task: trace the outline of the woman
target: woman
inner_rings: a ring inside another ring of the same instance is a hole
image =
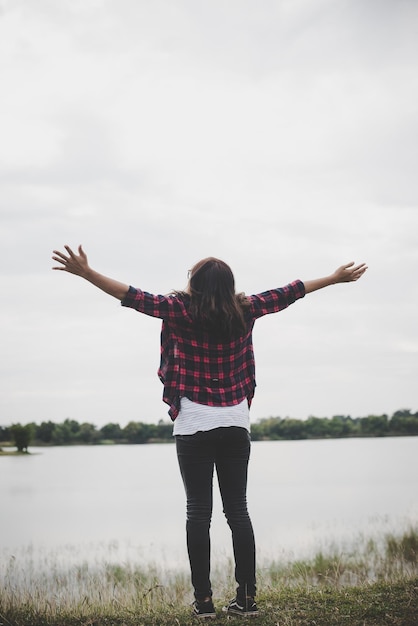
[[[228,265],[221,260],[211,257],[199,261],[189,273],[189,282],[185,291],[166,296],[150,294],[102,275],[90,268],[87,257],[80,245],[76,255],[69,246],[65,246],[66,254],[55,250],[53,259],[61,264],[53,268],[80,276],[110,295],[120,300],[122,305],[162,320],[161,345],[161,360],[158,374],[164,386],[163,399],[169,406],[169,414],[173,421],[179,466],[187,497],[187,545],[194,591],[194,614],[200,618],[215,618],[210,577],[210,526],[212,511],[212,492],[213,470],[216,470],[225,515],[232,532],[237,587],[236,596],[223,610],[230,614],[252,617],[257,616],[255,546],[253,530],[246,503],[247,471],[250,452],[250,430],[249,411],[255,388],[255,368],[252,343],[252,329],[257,318],[280,311],[308,293],[336,283],[356,281],[367,269],[365,265],[345,264],[327,277],[303,282],[297,280],[281,288],[246,297],[235,293],[234,275]]]

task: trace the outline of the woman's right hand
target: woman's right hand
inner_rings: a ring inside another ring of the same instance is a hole
[[[67,252],[67,255],[57,250],[52,251],[54,252],[53,260],[57,261],[62,264],[51,269],[65,271],[85,278],[87,275],[90,268],[89,267],[87,256],[84,251],[81,244],[78,248],[78,255],[74,253],[68,245],[63,246]]]
[[[357,281],[364,273],[367,269],[365,262],[355,266],[353,261],[340,267],[334,272],[333,277],[335,283],[349,282]]]

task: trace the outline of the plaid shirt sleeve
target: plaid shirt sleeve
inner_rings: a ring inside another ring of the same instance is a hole
[[[254,320],[267,314],[278,312],[286,308],[300,298],[304,297],[305,293],[305,288],[303,282],[299,280],[296,280],[283,287],[267,291],[247,297],[250,302],[250,310]]]
[[[130,286],[127,294],[121,302],[122,306],[129,307],[134,309],[149,316],[167,320],[178,321],[188,316],[187,310],[182,299],[173,296],[155,295]]]

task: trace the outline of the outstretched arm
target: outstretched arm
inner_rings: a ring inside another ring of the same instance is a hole
[[[51,268],[55,270],[65,271],[81,277],[88,281],[106,293],[122,301],[129,290],[129,286],[125,284],[103,275],[95,271],[89,266],[87,257],[81,245],[78,248],[78,255],[74,253],[68,245],[64,245],[67,255],[57,250],[53,251],[53,260],[58,261],[61,265]]]
[[[334,284],[340,283],[357,281],[364,273],[366,271],[367,267],[365,263],[360,264],[356,266],[352,262],[338,268],[333,274],[322,278],[304,281],[305,291],[306,294]]]

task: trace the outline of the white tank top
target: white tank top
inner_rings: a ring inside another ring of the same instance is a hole
[[[228,427],[233,426],[245,428],[250,433],[250,422],[248,402],[245,398],[241,403],[229,406],[222,406],[218,407],[199,404],[192,401],[185,397],[181,397],[180,410],[178,415],[174,422],[173,431],[173,435],[192,435],[199,431],[206,431],[221,427]]]

